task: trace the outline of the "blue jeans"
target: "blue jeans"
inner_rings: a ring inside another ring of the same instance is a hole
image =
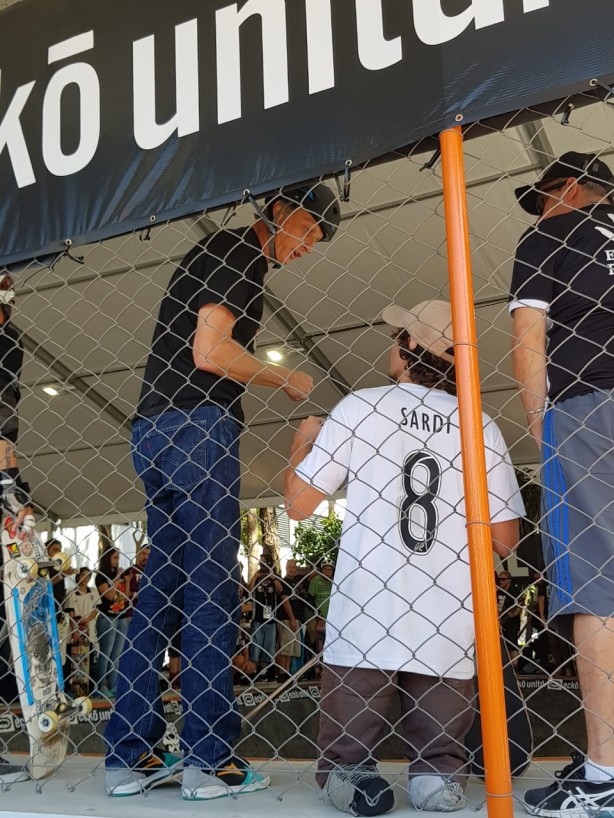
[[[107,767],[133,766],[143,752],[149,752],[162,740],[166,727],[160,694],[160,670],[171,637],[181,628],[183,723],[181,738],[186,764],[211,770],[228,759],[240,734],[240,719],[235,703],[232,683],[231,658],[235,652],[240,611],[238,549],[240,538],[239,483],[239,423],[223,408],[208,405],[188,411],[172,410],[152,418],[138,419],[133,426],[133,457],[136,470],[144,484],[147,500],[148,534],[152,546],[120,663],[116,707],[106,731]]]
[[[99,689],[104,688],[114,689],[116,687],[118,662],[124,646],[130,620],[126,618],[110,617],[101,612],[97,617],[96,628],[99,647],[99,653],[95,669],[95,679]]]

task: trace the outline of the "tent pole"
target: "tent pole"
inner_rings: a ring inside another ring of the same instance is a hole
[[[488,816],[492,818],[513,818],[512,791],[503,677],[497,608],[487,483],[472,279],[463,152],[462,128],[455,127],[441,132],[444,205],[459,408],[463,472],[476,638],[476,643]]]

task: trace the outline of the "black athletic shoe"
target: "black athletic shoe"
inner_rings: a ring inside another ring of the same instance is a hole
[[[379,775],[374,767],[365,765],[340,765],[329,773],[324,789],[337,809],[355,816],[377,816],[388,812],[396,805],[392,787],[384,778]]]
[[[590,818],[590,816],[614,816],[614,779],[604,782],[593,782],[586,780],[583,756],[578,753],[572,753],[572,761],[568,766],[554,774],[558,780],[547,787],[528,790],[524,797],[524,806],[528,813],[545,818]]]

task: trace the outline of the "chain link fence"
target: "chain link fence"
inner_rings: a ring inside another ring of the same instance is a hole
[[[429,359],[417,365],[410,348],[400,371],[391,361],[402,324],[381,317],[390,304],[409,310],[425,301],[449,299],[439,156],[423,145],[323,183],[339,199],[340,223],[330,243],[308,233],[296,221],[294,205],[285,214],[259,199],[85,247],[70,249],[52,269],[30,268],[15,274],[16,302],[9,323],[20,332],[24,355],[17,446],[22,475],[29,482],[40,533],[71,558],[59,575],[52,570],[67,693],[93,698],[92,714],[74,715],[67,759],[58,769],[78,791],[87,779],[70,774],[71,755],[91,758],[92,769],[106,751],[103,734],[114,711],[112,764],[134,766],[142,752],[185,753],[187,762],[201,768],[225,755],[259,759],[254,765],[279,794],[300,780],[313,787],[313,773],[333,801],[342,797],[324,782],[337,765],[370,765],[376,760],[409,759],[412,776],[439,773],[457,783],[461,794],[470,773],[479,776],[482,764],[458,419],[452,373]],[[468,127],[464,141],[492,530],[509,540],[500,545],[496,591],[503,648],[511,760],[513,774],[523,772],[533,754],[538,760],[530,775],[547,778],[538,758],[586,752],[584,705],[576,665],[584,646],[570,632],[556,632],[552,614],[592,612],[590,601],[598,587],[603,606],[594,612],[605,621],[611,616],[611,275],[614,274],[614,219],[606,208],[582,210],[578,230],[599,235],[599,258],[574,229],[555,239],[534,262],[523,256],[527,290],[513,295],[541,324],[542,387],[545,384],[545,353],[555,365],[555,383],[581,404],[557,416],[530,378],[522,405],[513,371],[513,325],[508,310],[517,242],[535,220],[518,206],[514,190],[535,183],[553,161],[570,151],[596,155],[612,168],[614,114],[609,98],[540,118],[530,111],[489,133],[485,126]],[[28,747],[5,625],[1,657],[0,755],[19,757]],[[545,468],[526,424],[545,418]],[[600,720],[597,697],[608,698],[609,664],[594,681],[591,704]],[[267,220],[275,220],[278,230],[277,260],[267,263],[261,249],[270,239]],[[389,386],[409,360],[418,385]],[[591,510],[585,511],[583,496],[569,493],[590,475]],[[418,313],[418,319],[445,340],[445,326]],[[228,338],[254,347],[254,358],[242,357]],[[307,209],[318,184],[305,185],[299,200]],[[560,276],[570,257],[581,256],[569,281]],[[538,207],[561,206],[561,187]],[[575,170],[550,180],[574,186]],[[548,282],[536,295],[529,283],[540,276]],[[514,520],[521,518],[521,534],[514,550]],[[581,403],[596,387],[597,404]]]

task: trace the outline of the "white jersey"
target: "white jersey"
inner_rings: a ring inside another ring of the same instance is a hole
[[[474,634],[457,399],[440,390],[409,384],[360,390],[342,399],[325,422],[312,451],[295,471],[302,479],[328,495],[337,491],[347,479],[347,504],[328,615],[324,659],[327,664],[406,671],[429,675],[465,679],[474,675]],[[524,508],[507,449],[497,424],[483,415],[491,521],[498,522],[523,516]]]

